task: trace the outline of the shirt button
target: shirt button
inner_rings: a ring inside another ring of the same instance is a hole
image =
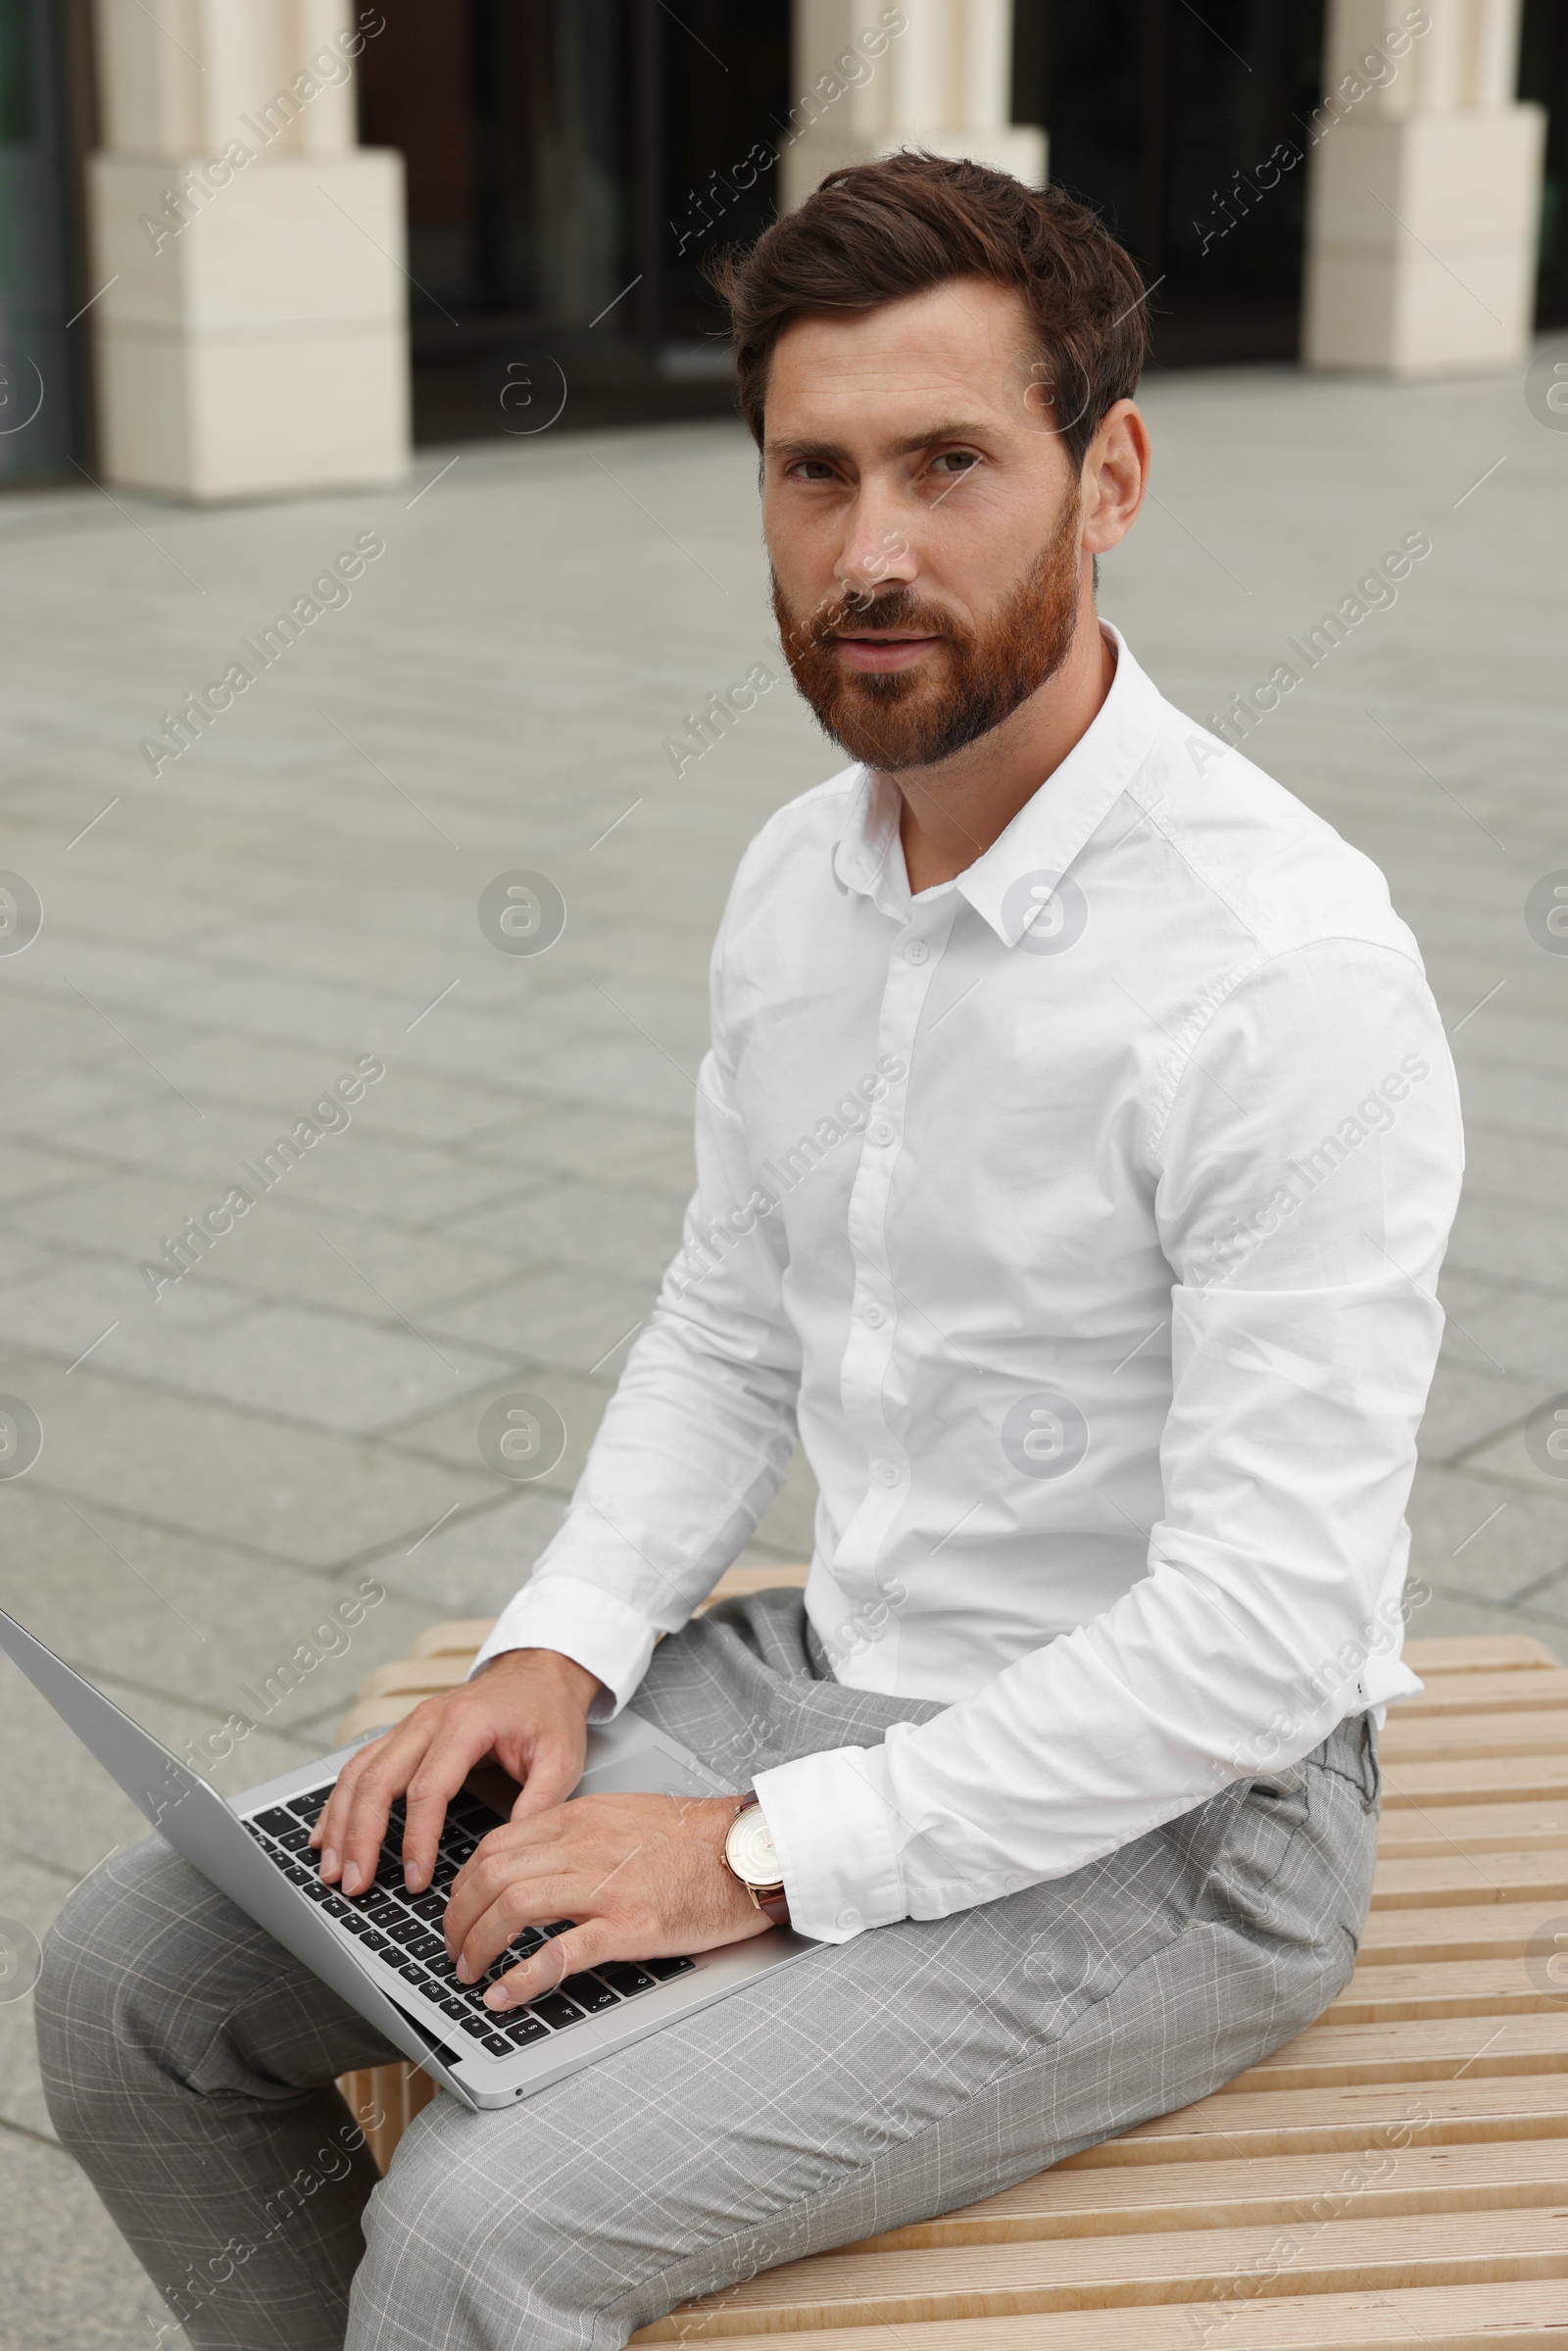
[[[873,1475],[876,1481],[884,1487],[895,1487],[901,1482],[901,1472],[897,1464],[888,1460],[881,1460],[874,1465]]]
[[[863,1320],[870,1327],[877,1328],[884,1322],[885,1316],[883,1309],[874,1300],[866,1303],[862,1309]]]
[[[905,945],[904,953],[907,961],[912,964],[922,964],[927,958],[929,951],[925,942],[918,938],[908,940]]]
[[[886,1120],[877,1120],[868,1128],[868,1139],[874,1146],[885,1147],[894,1140],[894,1130]]]

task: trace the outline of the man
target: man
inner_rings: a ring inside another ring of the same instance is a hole
[[[400,1791],[410,1884],[426,1884],[445,1800],[492,1749],[524,1793],[456,1885],[445,1933],[474,1978],[531,1922],[577,1922],[489,1994],[516,2002],[595,1960],[709,1948],[767,1926],[731,1854],[737,1803],[612,1795],[568,1805],[590,1721],[631,1700],[760,1800],[747,1837],[815,1953],[504,2114],[427,2108],[371,2201],[364,2155],[191,2322],[198,2345],[443,2347],[610,2345],[686,2297],[969,2200],[1218,2085],[1309,2023],[1348,1977],[1370,1894],[1377,1794],[1374,1717],[1415,1680],[1397,1661],[1414,1441],[1442,1327],[1433,1293],[1461,1165],[1452,1067],[1414,946],[1374,868],[1269,779],[1165,704],[1093,607],[1094,564],[1133,524],[1150,465],[1135,391],[1147,327],[1132,265],[1084,210],[973,165],[908,156],[837,173],[727,272],[743,411],[762,450],[763,517],[782,639],[799,688],[854,763],[775,815],[743,860],[717,943],[686,1243],[612,1403],[568,1516],[461,1691],[428,1702],[348,1765],[318,1834],[323,1877],[363,1888]],[[52,2112],[159,2283],[247,2227],[266,2189],[306,2164],[335,2113],[332,2076],[389,2054],[369,2030],[156,1843],[113,1864],[64,1914],[41,1996]],[[783,1477],[799,1432],[822,1493],[808,1587],[692,1619]]]

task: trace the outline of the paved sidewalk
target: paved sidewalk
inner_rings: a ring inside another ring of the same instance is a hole
[[[425,454],[407,491],[203,514],[89,492],[0,501],[0,607],[13,682],[0,859],[40,894],[45,925],[25,954],[2,955],[5,1118],[0,1147],[0,1386],[39,1416],[44,1450],[25,1478],[0,1483],[0,1597],[175,1747],[243,1711],[259,1724],[216,1776],[229,1789],[319,1749],[362,1676],[438,1616],[498,1608],[546,1541],[679,1226],[710,941],[738,852],[769,810],[837,764],[783,683],[677,779],[662,745],[710,696],[777,658],[767,610],[751,449],[738,427],[701,426],[500,445]],[[1525,921],[1531,888],[1568,863],[1559,528],[1568,441],[1536,423],[1515,381],[1407,388],[1324,384],[1267,370],[1154,382],[1155,503],[1104,573],[1103,605],[1166,693],[1200,717],[1257,679],[1406,532],[1428,533],[1433,553],[1256,731],[1253,755],[1380,861],[1424,946],[1465,1081],[1472,1169],[1445,1287],[1450,1321],[1413,1510],[1422,1632],[1529,1629],[1568,1655],[1568,1480],[1522,1434],[1530,1412],[1568,1384],[1568,958]],[[48,2134],[24,1996],[0,2005],[0,2162],[14,2233],[0,2260],[8,2344],[85,2351],[138,2340],[156,2299]],[[38,1935],[74,1880],[140,1823],[17,1674],[0,1664],[0,1916]],[[385,540],[339,609],[323,611],[191,749],[153,778],[137,743],[366,532]],[[518,869],[548,875],[568,909],[561,941],[541,956],[499,953],[477,915],[486,885]],[[500,1476],[477,1439],[486,1406],[525,1389],[561,1415],[564,1453],[532,1485]],[[239,1184],[259,1199],[156,1303],[138,1267]],[[265,1190],[246,1173],[363,1059],[385,1071]],[[789,1561],[809,1549],[810,1483],[798,1469],[748,1556]],[[368,1576],[386,1592],[348,1634],[315,1630]]]

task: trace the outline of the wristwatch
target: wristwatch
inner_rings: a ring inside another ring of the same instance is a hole
[[[744,1886],[752,1901],[775,1926],[790,1926],[788,1902],[778,1858],[755,1789],[741,1799],[729,1829],[724,1848],[724,1860],[733,1877]]]

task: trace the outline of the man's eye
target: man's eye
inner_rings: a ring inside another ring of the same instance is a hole
[[[814,461],[807,460],[798,462],[795,471],[800,478],[816,481],[833,479],[833,468],[824,461]]]
[[[945,452],[933,461],[933,470],[947,469],[956,472],[972,469],[979,462],[976,453],[966,451]]]

